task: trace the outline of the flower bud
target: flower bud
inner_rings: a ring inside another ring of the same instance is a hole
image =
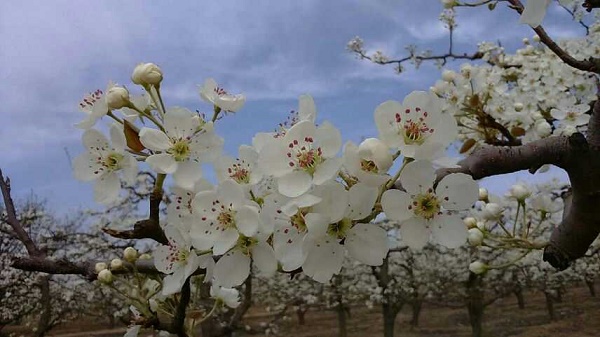
[[[145,254],[141,254],[139,257],[140,260],[148,260],[152,259],[151,255],[147,253],[143,253]]]
[[[484,207],[482,214],[483,217],[488,220],[494,220],[500,218],[502,214],[503,210],[503,209],[499,204],[495,203],[487,203]]]
[[[107,264],[103,262],[100,262],[95,264],[95,269],[96,273],[100,273],[103,270],[107,269]]]
[[[475,261],[471,263],[470,262],[469,269],[470,271],[476,274],[481,274],[485,272],[489,269],[489,266],[486,264],[480,261]]]
[[[447,82],[452,82],[455,78],[456,75],[454,71],[448,70],[444,70],[442,73],[442,79]]]
[[[547,122],[543,119],[539,119],[535,122],[534,129],[535,127],[535,132],[541,137],[545,137],[549,136],[552,132],[552,126]]]
[[[536,42],[540,42],[540,37],[538,35],[534,35],[533,38],[534,41]]]
[[[523,38],[522,40],[523,44],[528,45],[529,45],[529,39],[527,38]]]
[[[467,217],[463,219],[463,221],[468,228],[472,228],[476,227],[477,224],[477,220],[475,218],[471,217]]]
[[[133,83],[144,86],[151,85],[158,86],[161,82],[163,78],[163,74],[160,68],[156,64],[152,63],[140,63],[135,67],[131,77]]]
[[[515,111],[519,112],[523,110],[524,106],[524,104],[520,102],[515,102],[513,105],[513,106],[515,110]]]
[[[111,271],[107,269],[104,269],[98,273],[97,279],[101,282],[107,284],[111,284],[113,281],[113,275]]]
[[[457,4],[456,0],[441,0],[443,7],[447,9],[450,9],[456,6]]]
[[[110,266],[111,270],[117,270],[123,267],[123,263],[121,259],[116,258],[111,261]]]
[[[124,251],[123,256],[124,254],[124,259],[129,262],[135,262],[138,257],[138,254],[136,249],[132,247],[127,247]]]
[[[487,201],[489,196],[488,191],[486,188],[481,187],[480,189],[479,187],[479,200],[482,201]]]
[[[476,228],[472,228],[468,230],[468,242],[473,246],[480,246],[482,243],[484,238],[484,234],[483,233],[480,229]]]
[[[108,108],[112,110],[121,108],[129,106],[131,103],[129,97],[129,93],[127,89],[123,87],[115,85],[109,88],[107,92],[105,97]]]
[[[476,225],[477,228],[482,231],[486,230],[486,223],[483,221],[478,221]]]
[[[511,197],[512,197],[521,202],[522,202],[528,197],[532,194],[529,188],[523,184],[518,183],[520,184],[516,184],[511,187],[510,192]]]

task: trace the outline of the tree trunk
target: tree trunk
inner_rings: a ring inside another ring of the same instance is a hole
[[[519,287],[515,289],[514,293],[517,299],[519,309],[523,309],[525,308],[524,301],[523,292],[521,287]]]
[[[386,302],[382,303],[382,307],[384,326],[384,337],[394,337],[395,321],[398,313],[401,309],[403,305],[401,304],[390,304]]]
[[[558,288],[556,291],[557,294],[555,300],[558,303],[562,303],[563,299],[562,295],[563,295],[564,290],[562,288]]]
[[[594,280],[587,280],[587,278],[585,282],[589,290],[590,294],[592,297],[596,297],[595,287]]]
[[[34,337],[44,337],[51,327],[50,325],[52,313],[51,297],[50,290],[50,277],[51,276],[47,275],[40,278],[41,302],[41,306],[40,315],[37,326],[37,329],[34,334]]]
[[[472,330],[472,337],[482,337],[483,330],[482,325],[484,308],[483,297],[483,293],[481,285],[482,280],[481,276],[470,272],[469,279],[467,282],[467,288],[469,296],[467,303],[468,310],[470,323]]]
[[[555,315],[553,303],[553,298],[551,294],[547,292],[544,292],[545,297],[546,301],[546,305],[549,316],[551,321],[554,321],[555,319]]]
[[[307,310],[307,309],[300,307],[298,307],[298,308],[296,311],[297,316],[299,325],[305,325],[306,321],[305,322],[305,317]]]
[[[344,303],[338,303],[337,309],[338,325],[338,337],[347,337],[347,311],[343,304]]]
[[[419,319],[422,307],[422,301],[420,300],[414,300],[411,305],[412,309],[412,317],[410,323],[411,326],[416,327],[419,325]]]

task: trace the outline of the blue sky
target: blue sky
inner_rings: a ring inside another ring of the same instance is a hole
[[[330,120],[340,129],[345,140],[356,140],[377,135],[371,115],[378,104],[389,99],[401,100],[411,90],[427,90],[439,77],[440,71],[430,64],[397,76],[391,67],[383,67],[359,60],[345,49],[347,41],[357,35],[365,39],[368,50],[380,49],[389,55],[404,55],[404,47],[409,44],[440,51],[446,51],[447,34],[437,19],[442,7],[437,0],[400,0],[206,1],[152,2],[148,1],[1,1],[0,7],[0,168],[11,178],[15,197],[23,198],[32,192],[48,200],[49,206],[61,213],[81,207],[96,207],[92,200],[92,185],[76,181],[70,169],[67,152],[73,157],[83,151],[80,143],[81,131],[72,126],[84,117],[76,107],[84,94],[99,88],[104,89],[110,80],[126,85],[133,92],[142,92],[128,80],[132,70],[138,62],[154,62],[162,68],[165,75],[162,87],[166,106],[183,106],[193,110],[210,111],[211,107],[199,100],[197,88],[207,77],[213,77],[232,93],[246,93],[247,103],[242,111],[221,121],[216,130],[226,139],[225,151],[235,156],[239,144],[248,143],[257,131],[270,131],[297,106],[297,97],[305,92],[314,96],[317,105],[319,120]],[[518,16],[502,4],[493,12],[484,9],[460,9],[458,13],[459,26],[455,34],[455,51],[473,52],[478,41],[500,41],[509,51],[518,48],[522,37],[533,35],[529,27],[518,24]],[[584,32],[554,7],[544,23],[552,35],[557,37],[580,36]]]

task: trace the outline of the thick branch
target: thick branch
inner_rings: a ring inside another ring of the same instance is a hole
[[[182,288],[180,295],[179,302],[176,309],[175,316],[173,317],[172,326],[170,332],[174,333],[179,337],[189,337],[185,330],[185,324],[186,311],[188,306],[190,302],[191,295],[190,282],[190,278],[187,278]]]

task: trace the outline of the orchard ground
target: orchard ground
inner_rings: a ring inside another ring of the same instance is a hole
[[[562,299],[562,303],[553,303],[557,320],[551,321],[548,315],[544,293],[529,291],[525,293],[525,309],[519,310],[515,296],[500,299],[486,309],[484,320],[485,336],[494,337],[544,337],[565,336],[574,337],[597,336],[600,329],[600,298],[591,297],[586,286],[568,288]],[[396,335],[406,337],[428,336],[445,337],[470,337],[471,333],[466,308],[446,308],[432,304],[424,304],[420,318],[419,327],[410,328],[411,311],[409,306],[405,306],[397,318]],[[290,320],[281,322],[279,336],[313,337],[337,336],[337,317],[334,311],[312,309],[307,312],[305,325],[299,325],[295,316],[291,313]],[[353,307],[347,322],[348,337],[383,336],[381,314],[377,307],[370,310],[365,307]],[[49,335],[54,337],[122,336],[125,328],[115,329],[103,329],[90,321],[85,327],[73,324],[63,327],[59,327]],[[255,326],[268,319],[264,312],[253,307],[243,322]],[[141,336],[154,336],[149,331]]]

